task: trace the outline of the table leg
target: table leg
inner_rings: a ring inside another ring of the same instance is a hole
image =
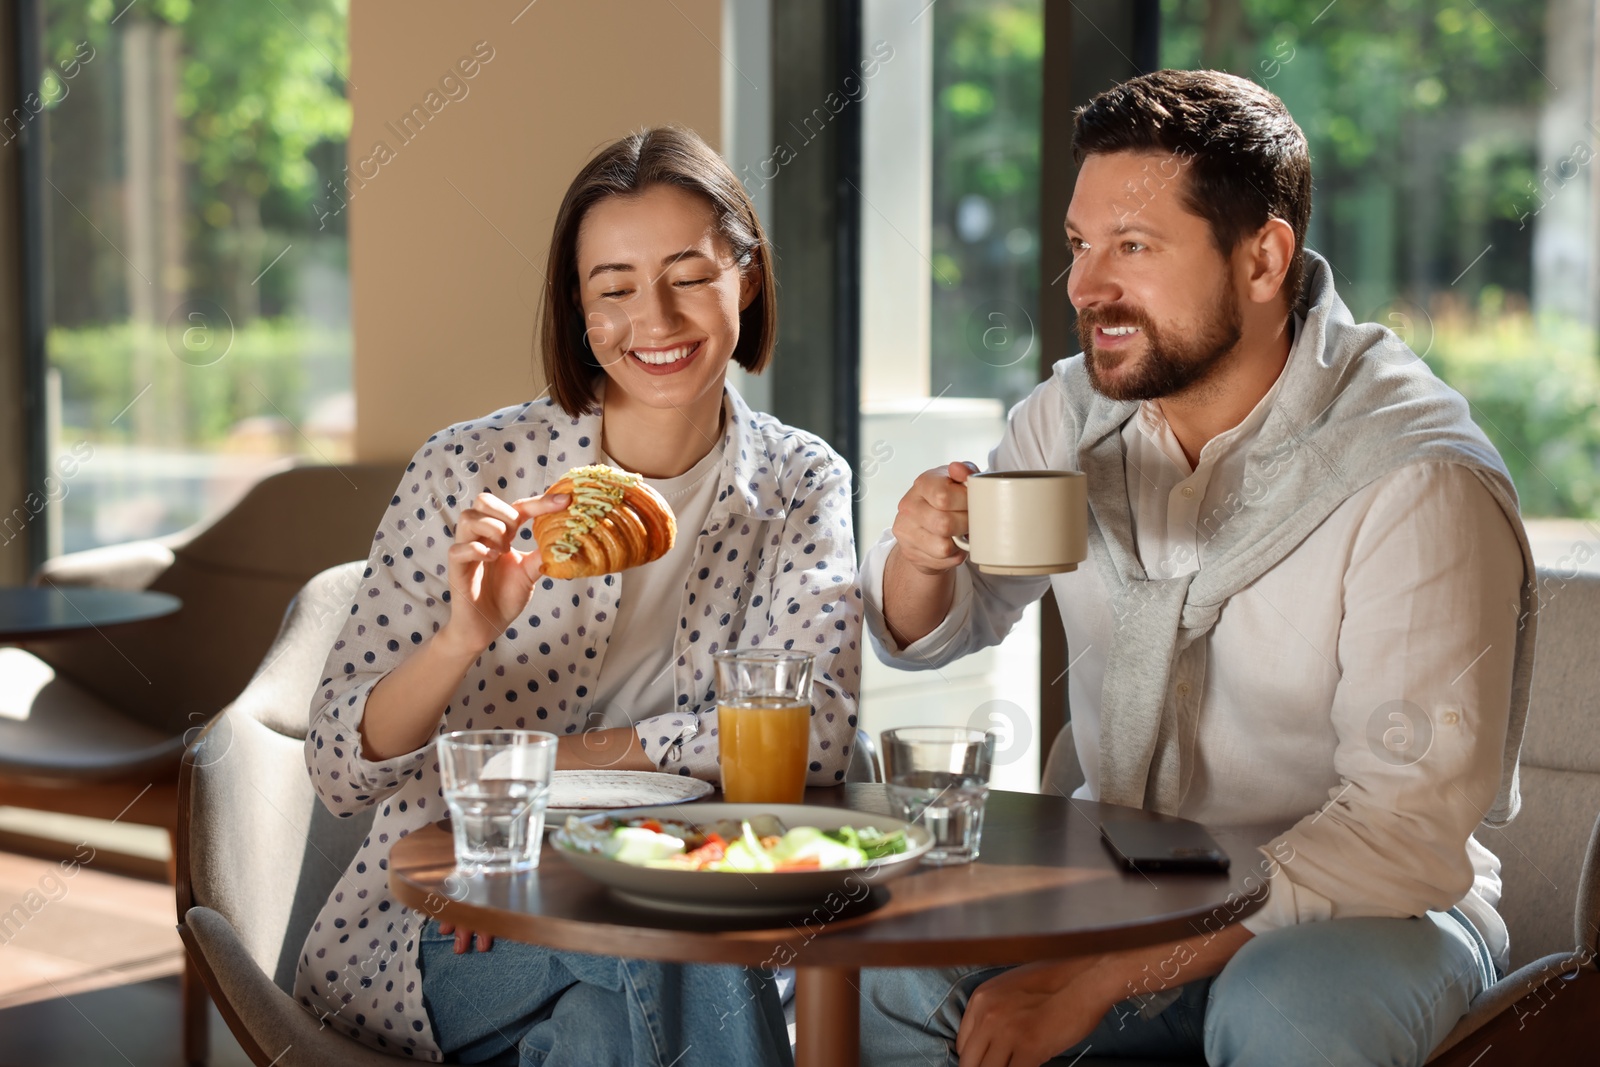
[[[857,1067],[859,1060],[859,969],[850,967],[816,967],[798,966],[796,970],[795,1002],[796,1012],[796,1067]]]

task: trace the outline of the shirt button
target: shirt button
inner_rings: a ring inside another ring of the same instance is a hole
[[[1186,682],[1181,682],[1177,685],[1176,690],[1179,696],[1187,696],[1190,691],[1190,685]]]
[[[1441,717],[1442,723],[1447,726],[1453,726],[1459,723],[1460,716],[1458,712],[1451,710],[1443,713]]]
[[[1181,490],[1182,495],[1186,498],[1193,498],[1195,491],[1192,486],[1184,486]]]

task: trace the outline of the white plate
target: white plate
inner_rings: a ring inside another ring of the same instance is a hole
[[[557,825],[568,815],[691,802],[710,794],[714,788],[709,782],[682,775],[655,772],[616,770],[570,770],[553,772],[547,806],[547,825],[553,816]]]
[[[933,842],[926,828],[887,816],[843,808],[772,804],[734,804],[716,802],[700,804],[690,813],[669,806],[628,812],[630,819],[645,816],[709,823],[721,819],[741,820],[764,814],[775,815],[788,829],[807,825],[830,831],[846,825],[859,829],[870,826],[886,832],[906,831],[908,851],[857,868],[761,873],[676,870],[635,866],[577,850],[561,826],[551,836],[557,854],[628,902],[653,908],[709,914],[780,915],[806,911],[823,904],[835,912],[866,897],[871,888],[913,871]]]

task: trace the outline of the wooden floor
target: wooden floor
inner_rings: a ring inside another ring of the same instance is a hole
[[[0,1067],[182,1067],[179,1034],[179,986],[177,977],[167,977],[40,1001],[0,1011]],[[249,1067],[250,1061],[212,1007],[210,1030],[210,1067]]]
[[[58,861],[0,852],[0,1067],[94,1067],[101,1064],[134,1067],[176,1067],[181,1064],[178,977],[184,951],[176,933],[171,886],[81,865],[67,873]],[[217,1067],[245,1067],[249,1062],[213,1008],[210,1062]]]
[[[59,861],[0,852],[0,1010],[39,1000],[180,973],[183,948],[176,934],[172,889],[165,884],[108,873],[70,859]],[[86,848],[85,859],[94,853]]]

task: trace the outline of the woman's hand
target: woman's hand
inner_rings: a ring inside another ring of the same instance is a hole
[[[472,944],[474,937],[474,931],[463,927],[458,928],[453,924],[441,921],[438,925],[439,932],[444,935],[455,934],[455,940],[453,950],[455,954],[464,954],[472,950]],[[476,932],[477,950],[481,952],[487,952],[493,945],[493,935],[481,932]]]
[[[514,547],[519,529],[535,517],[565,509],[571,498],[565,494],[520,499],[509,503],[485,491],[457,519],[454,542],[448,552],[448,574],[450,593],[450,616],[440,635],[453,646],[480,652],[502,634],[528,604],[536,581],[542,574],[542,562],[536,540],[527,542],[533,547],[525,552]]]

